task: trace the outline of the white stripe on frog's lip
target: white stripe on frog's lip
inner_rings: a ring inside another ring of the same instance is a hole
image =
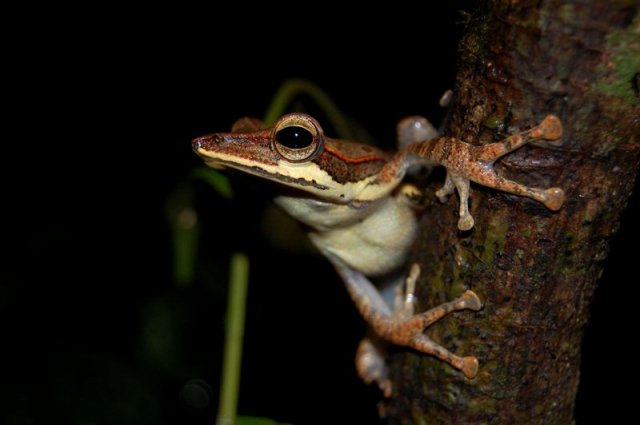
[[[250,167],[234,161],[215,160],[211,161],[204,160],[207,165],[215,169],[222,169],[231,168],[240,170],[250,174],[262,177],[269,180],[276,180],[280,183],[296,187],[305,186],[312,186],[319,190],[327,190],[330,188],[322,185],[321,185],[314,181],[309,181],[303,178],[295,179],[280,173],[273,174],[256,165]]]
[[[390,192],[396,184],[381,185],[376,183],[377,175],[373,175],[357,182],[349,182],[341,184],[335,181],[329,173],[319,167],[315,162],[290,163],[280,159],[277,164],[273,165],[219,152],[211,152],[199,147],[196,152],[202,157],[209,166],[217,167],[221,165],[236,169],[310,193],[321,199],[330,200],[339,203],[347,203],[355,200],[362,201],[376,200]]]

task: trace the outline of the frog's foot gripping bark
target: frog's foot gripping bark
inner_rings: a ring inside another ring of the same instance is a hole
[[[438,306],[420,314],[414,314],[416,298],[415,293],[415,285],[420,273],[420,266],[415,262],[411,267],[405,282],[404,292],[400,289],[396,294],[395,308],[393,315],[395,326],[401,328],[401,331],[393,330],[397,334],[403,334],[407,332],[413,334],[409,339],[415,342],[411,344],[398,344],[402,345],[408,345],[420,351],[436,356],[460,370],[469,378],[474,378],[478,370],[478,362],[476,358],[471,356],[461,358],[457,356],[430,340],[423,332],[430,325],[451,312],[467,309],[477,311],[482,308],[481,301],[473,291],[468,290],[460,297],[453,301]]]
[[[446,362],[462,372],[467,378],[475,378],[479,365],[477,360],[474,356],[461,357],[457,356],[431,340],[423,333],[426,328],[451,312],[463,310],[479,311],[482,307],[481,301],[473,291],[468,290],[460,297],[450,302],[445,303],[419,314],[414,314],[415,302],[415,285],[420,273],[420,268],[417,264],[413,264],[405,283],[405,292],[398,292],[396,298],[396,306],[390,321],[379,320],[379,327],[373,326],[377,333],[387,340],[396,344],[408,346],[425,353],[433,355]]]
[[[376,383],[386,398],[390,397],[392,393],[392,385],[385,360],[387,354],[385,341],[374,333],[369,331],[369,335],[362,339],[358,347],[356,354],[356,367],[358,374],[362,380],[368,384]],[[420,272],[420,268],[417,264],[413,264],[405,281],[405,285],[397,285],[395,295],[395,307],[392,313],[395,320],[405,320],[413,315],[415,303],[415,284]]]
[[[424,330],[433,323],[450,313],[462,310],[477,311],[483,306],[476,294],[468,289],[461,297],[419,314],[408,314],[413,308],[414,300],[413,289],[415,281],[419,275],[419,267],[413,266],[407,280],[407,290],[401,311],[394,313],[386,304],[373,284],[361,273],[352,269],[332,253],[325,253],[341,276],[358,309],[378,337],[385,341],[398,345],[411,347],[421,352],[435,356],[459,370],[468,378],[476,377],[479,365],[477,359],[473,356],[459,357],[432,341],[424,334]],[[386,366],[380,359],[384,356],[373,341],[364,339],[358,350],[357,364],[359,375],[369,382],[376,381],[386,395],[391,393],[391,384],[387,377]]]
[[[459,219],[458,226],[459,230],[469,230],[474,226],[474,221],[468,209],[469,181],[473,181],[484,186],[510,193],[531,198],[542,203],[551,210],[555,211],[561,208],[564,201],[564,193],[562,189],[555,187],[547,189],[533,188],[504,178],[496,174],[493,167],[496,160],[532,141],[541,140],[554,141],[559,139],[562,134],[562,126],[558,117],[549,114],[539,125],[527,131],[509,137],[499,142],[488,144],[480,147],[474,146],[453,138],[440,138],[432,142],[433,146],[425,153],[447,168],[447,175],[444,185],[436,194],[440,201],[444,202],[456,189],[460,198]]]

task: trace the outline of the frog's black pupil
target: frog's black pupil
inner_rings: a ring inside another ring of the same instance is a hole
[[[277,142],[286,147],[292,149],[299,149],[309,147],[313,140],[313,135],[305,128],[298,126],[290,126],[277,131],[275,138]]]

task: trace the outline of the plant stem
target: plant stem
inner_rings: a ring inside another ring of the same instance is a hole
[[[264,121],[266,125],[272,125],[283,113],[287,106],[296,95],[300,94],[304,94],[312,98],[325,114],[334,127],[340,138],[349,139],[354,139],[353,133],[348,123],[343,114],[338,107],[324,91],[314,84],[304,80],[291,79],[284,82],[280,87],[274,96],[265,114]]]
[[[247,256],[242,253],[236,253],[231,257],[230,268],[230,281],[223,362],[223,368],[220,392],[219,410],[216,421],[216,425],[231,425],[235,422],[239,389],[244,327],[249,270],[249,262]]]

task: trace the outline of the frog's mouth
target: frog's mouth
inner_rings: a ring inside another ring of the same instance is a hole
[[[207,166],[216,170],[226,170],[232,168],[230,167],[224,163],[219,161],[215,161],[211,160],[213,161],[208,161],[206,162]]]
[[[204,159],[207,165],[212,168],[218,170],[225,170],[231,167],[223,160],[212,155],[205,147],[205,141],[210,136],[203,136],[192,141],[192,148],[194,152]]]

